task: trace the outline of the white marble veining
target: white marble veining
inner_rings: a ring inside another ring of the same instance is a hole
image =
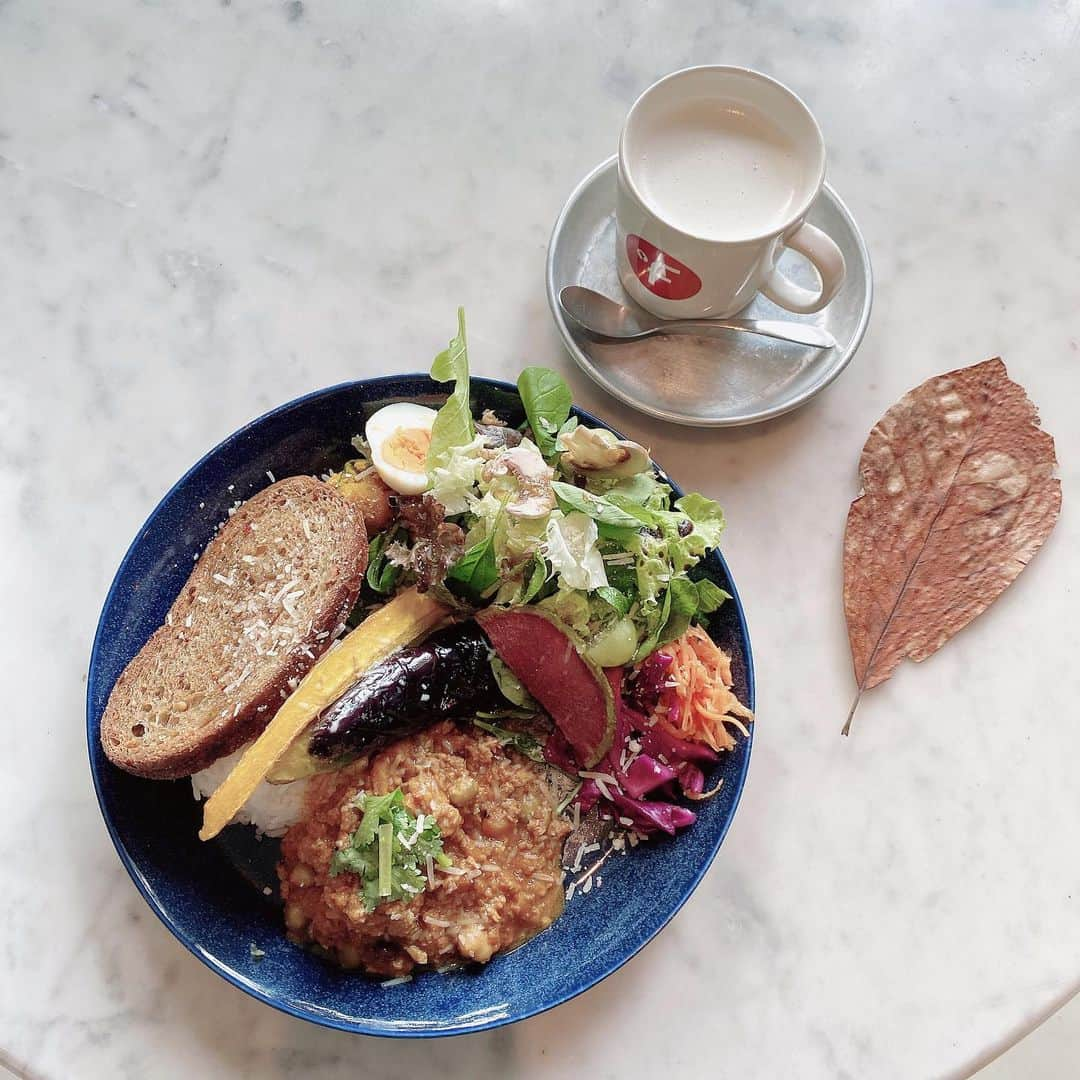
[[[1080,727],[1077,723],[1080,575],[1080,220],[1074,195],[1080,168],[1080,2],[741,1],[638,4],[629,0],[396,4],[0,0],[0,477],[6,710],[0,807],[0,1059],[41,1077],[607,1077],[666,1073],[854,1078],[962,1075],[1065,995],[1080,978]],[[396,1044],[326,1032],[259,1006],[202,968],[158,924],[123,873],[96,812],[83,747],[84,672],[99,605],[124,549],[159,496],[204,449],[265,408],[320,385],[379,372],[423,369],[452,331],[456,304],[467,305],[476,372],[512,376],[525,361],[561,367],[583,402],[646,443],[676,477],[723,500],[731,523],[725,547],[748,610],[758,666],[760,719],[748,790],[718,862],[674,924],[626,968],[574,1003],[508,1030],[435,1043]],[[666,70],[706,61],[749,63],[789,82],[817,112],[830,147],[830,178],[862,224],[875,263],[877,303],[866,343],[842,379],[804,410],[762,427],[718,433],[664,427],[604,397],[565,358],[544,306],[543,261],[548,231],[570,187],[613,149],[622,114],[637,92]],[[886,406],[927,375],[998,353],[1030,391],[1057,442],[1065,493],[1063,517],[1043,552],[994,608],[920,668],[909,664],[864,700],[851,740],[838,735],[853,689],[840,601],[840,539],[862,439]]]

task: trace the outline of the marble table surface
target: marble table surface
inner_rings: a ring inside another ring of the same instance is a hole
[[[198,3],[0,1],[0,469],[6,717],[0,843],[0,1062],[35,1077],[610,1077],[706,1067],[719,1075],[825,1077],[965,1076],[1065,998],[1080,980],[1080,724],[1080,560],[1080,255],[1076,178],[1080,171],[1080,6],[1073,0],[927,3],[736,0],[728,4],[486,0],[391,5],[239,0]],[[374,373],[423,369],[451,334],[457,304],[468,307],[475,372],[510,377],[526,362],[562,369],[582,402],[647,444],[675,477],[722,500],[731,520],[725,548],[748,610],[759,673],[759,727],[747,791],[717,863],[675,923],[624,969],[576,1002],[511,1029],[449,1041],[397,1044],[327,1032],[259,1006],[203,968],[158,924],[120,867],[94,805],[83,740],[84,671],[100,602],[126,546],[160,495],[202,451],[265,408],[322,385]],[[816,110],[830,147],[830,179],[864,227],[878,287],[871,328],[856,359],[834,387],[794,415],[751,429],[709,433],[654,423],[604,396],[564,355],[545,306],[542,271],[549,229],[575,181],[613,150],[621,118],[634,96],[663,72],[698,62],[740,62],[781,76]],[[931,374],[997,354],[1028,389],[1056,438],[1066,499],[1058,528],[1028,570],[987,614],[921,667],[909,664],[864,700],[850,740],[839,735],[853,690],[840,598],[840,540],[863,437],[893,399]]]

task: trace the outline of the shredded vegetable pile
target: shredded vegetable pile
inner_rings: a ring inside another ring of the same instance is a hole
[[[740,703],[731,688],[733,683],[730,659],[699,626],[691,626],[681,637],[666,646],[651,659],[665,668],[666,679],[659,686],[658,700],[653,712],[656,724],[677,737],[698,740],[718,751],[732,749],[736,740],[725,725],[730,725],[746,737],[749,733],[742,720],[752,721],[754,715]]]

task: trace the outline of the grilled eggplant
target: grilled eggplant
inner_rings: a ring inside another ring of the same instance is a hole
[[[401,650],[369,669],[356,683],[322,713],[312,731],[307,751],[316,759],[337,759],[380,746],[438,721],[466,717],[477,711],[507,706],[492,673],[488,641],[475,622],[467,621],[439,630],[421,643]]]

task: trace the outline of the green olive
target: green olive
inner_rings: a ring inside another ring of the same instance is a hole
[[[602,667],[615,667],[624,665],[631,660],[638,646],[637,632],[633,620],[627,616],[622,618],[605,628],[590,642],[585,651],[585,657]]]

